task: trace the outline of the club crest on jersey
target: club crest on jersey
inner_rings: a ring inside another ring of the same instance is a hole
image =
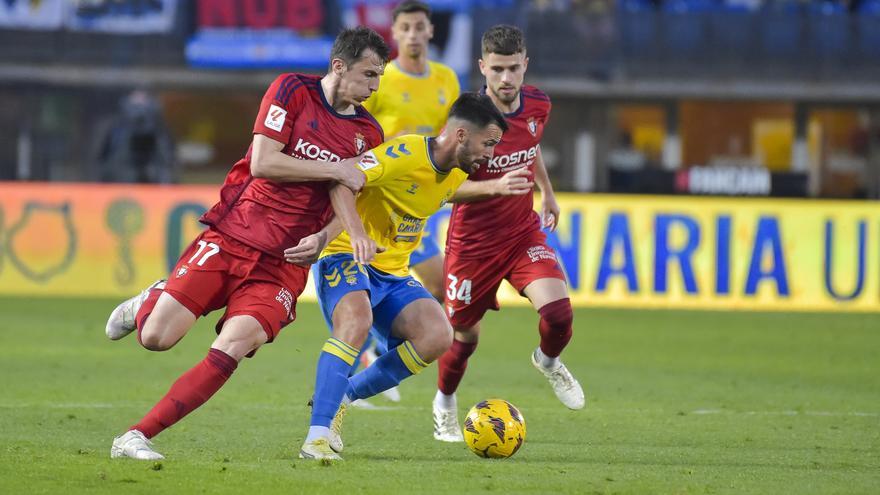
[[[534,118],[530,117],[527,121],[527,125],[529,132],[533,135],[531,136],[536,136],[537,132],[538,125]]]
[[[365,137],[360,133],[356,133],[354,140],[357,152],[355,153],[360,154],[364,152],[366,147]]]
[[[180,278],[184,276],[188,271],[188,267],[189,266],[185,265],[178,269],[176,274],[176,278]]]
[[[280,132],[282,131],[287,113],[287,111],[273,104],[270,107],[267,113],[264,123],[265,127]]]

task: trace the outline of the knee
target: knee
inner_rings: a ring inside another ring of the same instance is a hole
[[[225,353],[238,361],[242,359],[247,355],[260,347],[268,340],[268,336],[262,328],[258,326],[253,328],[239,329],[232,331],[223,330],[213,342],[212,347]]]
[[[356,348],[362,347],[371,328],[373,321],[371,316],[366,315],[356,318],[348,318],[338,324],[334,324],[333,335],[336,338]]]
[[[572,326],[573,320],[573,313],[569,297],[546,304],[539,309],[539,313],[544,321],[552,328],[564,331]]]
[[[447,351],[451,346],[453,342],[453,332],[451,326],[444,321],[443,324],[437,324],[427,332],[425,332],[426,338],[424,342],[424,352],[421,352],[423,360],[429,363],[437,359]]]
[[[153,351],[164,351],[169,349],[175,345],[176,341],[167,338],[165,334],[154,327],[148,325],[140,332],[139,339],[142,346],[148,350]]]

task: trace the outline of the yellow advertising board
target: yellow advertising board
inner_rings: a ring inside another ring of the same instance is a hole
[[[846,311],[880,312],[880,202],[562,194],[558,197],[563,211],[558,231],[548,237],[568,277],[575,306],[694,308],[751,310]],[[0,183],[0,294],[128,297],[169,271],[182,250],[201,228],[196,219],[218,198],[218,186],[156,186]],[[429,231],[443,241],[449,210],[441,211],[428,226]],[[505,285],[500,293],[501,303],[528,303]],[[314,297],[309,289],[303,298]]]

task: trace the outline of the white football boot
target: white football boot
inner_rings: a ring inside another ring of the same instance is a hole
[[[447,442],[463,442],[464,440],[457,418],[457,408],[448,409],[442,408],[435,401],[433,404],[433,414],[434,430],[433,435],[436,440]]]
[[[130,430],[124,434],[114,438],[110,453],[110,458],[121,458],[126,457],[139,460],[158,460],[165,459],[163,455],[153,450],[151,441],[145,437],[143,433],[137,430]]]
[[[343,441],[341,437],[342,429],[342,424],[349,405],[341,404],[330,425],[330,434],[328,441],[331,449],[337,453],[341,453],[344,447]]]
[[[301,448],[299,455],[299,458],[306,459],[313,459],[323,461],[340,461],[342,460],[341,456],[332,449],[327,438],[318,438],[310,442],[306,441]]]
[[[369,346],[361,355],[361,364],[363,368],[366,368],[373,364],[379,357],[375,350],[375,346]],[[398,386],[395,386],[382,392],[381,395],[392,402],[400,402],[401,396]]]
[[[342,452],[344,445],[341,437],[342,427],[342,423],[349,407],[358,407],[354,405],[360,402],[366,402],[358,400],[348,404],[342,403],[334,416],[329,429],[330,430],[329,437],[326,439],[330,447],[333,451],[338,453]],[[313,399],[310,399],[308,403],[308,407],[313,408]]]
[[[155,282],[135,296],[118,305],[112,312],[105,326],[105,333],[110,340],[118,340],[126,336],[136,329],[136,316],[140,308],[148,297],[151,290],[157,288],[162,290],[165,286],[166,280],[162,279]]]
[[[585,404],[585,397],[581,386],[568,370],[566,366],[560,361],[557,367],[550,369],[544,368],[538,360],[536,356],[536,352],[531,353],[531,361],[534,367],[540,371],[548,380],[557,397],[564,405],[570,409],[577,410],[584,408]]]

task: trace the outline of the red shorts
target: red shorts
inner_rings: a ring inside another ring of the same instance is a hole
[[[308,276],[308,268],[285,262],[208,228],[184,252],[170,274],[164,291],[186,307],[198,318],[220,308],[227,307],[224,315],[217,324],[218,334],[225,319],[239,315],[251,315],[259,321],[270,342],[276,337],[282,328],[294,320],[296,301],[305,287]]]
[[[455,252],[447,251],[444,266],[444,271],[446,286],[446,308],[451,324],[455,327],[470,327],[479,322],[487,310],[499,310],[499,305],[496,295],[502,280],[507,279],[520,294],[533,281],[545,278],[556,278],[565,281],[565,276],[556,258],[555,253],[547,244],[545,233],[536,231],[504,249],[478,258],[459,258]]]

